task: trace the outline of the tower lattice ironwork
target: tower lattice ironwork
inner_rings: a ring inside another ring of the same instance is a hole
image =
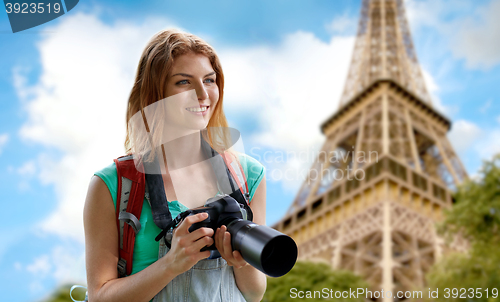
[[[446,247],[435,231],[435,222],[441,220],[443,211],[452,205],[451,191],[468,176],[446,136],[452,123],[433,108],[414,50],[402,0],[363,0],[357,38],[347,79],[339,108],[320,128],[327,138],[286,216],[273,227],[295,238],[299,248],[299,259],[327,261],[335,268],[349,269],[364,277],[375,290],[383,289],[394,294],[424,286],[424,275]],[[385,297],[384,301],[402,300]]]

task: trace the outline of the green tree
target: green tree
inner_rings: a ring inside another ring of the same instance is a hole
[[[296,301],[297,298],[291,298],[291,289],[296,287],[296,293],[303,291],[305,295],[309,290],[313,296],[313,291],[318,291],[321,293],[324,288],[329,290],[338,291],[355,291],[359,288],[369,288],[368,284],[360,277],[349,271],[332,270],[330,266],[323,263],[301,262],[297,262],[293,269],[283,277],[275,278],[268,277],[267,281],[268,283],[266,292],[263,301],[265,302]],[[358,299],[354,298],[334,298],[331,300],[340,301],[364,301],[364,297],[360,295]],[[318,292],[316,298],[310,298],[306,301],[324,301],[325,299],[320,297]]]
[[[467,253],[451,253],[445,256],[437,263],[432,268],[426,277],[431,288],[439,290],[439,298],[433,301],[464,301],[460,296],[465,291],[460,288],[467,289],[467,293],[463,295],[469,301],[495,301],[499,298],[500,286],[500,154],[492,159],[494,160],[484,162],[478,180],[470,180],[461,185],[455,195],[456,204],[446,214],[445,219],[438,229],[449,241],[455,236],[461,236],[469,242],[470,248]],[[445,298],[445,288],[458,288],[458,294],[455,299],[452,294],[449,298]],[[474,287],[474,296],[468,289]],[[489,288],[488,298],[485,289]],[[497,294],[492,297],[492,291]],[[480,299],[478,292],[482,293]]]

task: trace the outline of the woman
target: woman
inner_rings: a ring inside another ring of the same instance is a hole
[[[211,228],[201,228],[190,233],[188,229],[192,224],[206,219],[208,215],[203,213],[188,217],[175,229],[170,250],[166,249],[166,254],[159,253],[160,244],[153,239],[161,231],[153,222],[150,206],[145,198],[140,219],[142,227],[136,236],[132,275],[118,279],[117,267],[118,257],[118,235],[115,212],[117,189],[116,167],[114,163],[95,174],[90,183],[84,209],[87,273],[89,301],[95,302],[114,301],[149,301],[156,296],[155,301],[228,301],[260,301],[265,291],[266,283],[265,275],[246,263],[239,252],[232,250],[229,233],[223,225],[215,234]],[[224,79],[220,62],[213,48],[196,36],[172,30],[158,32],[150,41],[142,54],[128,104],[126,149],[129,154],[141,148],[129,136],[131,131],[129,122],[138,111],[145,116],[150,105],[160,104],[159,100],[173,100],[164,103],[164,116],[159,134],[150,132],[152,141],[161,145],[161,152],[167,165],[162,167],[162,175],[169,208],[173,217],[189,208],[203,206],[208,197],[213,197],[217,190],[208,165],[201,158],[199,135],[192,135],[207,127],[227,127],[227,122],[222,108]],[[254,159],[245,155],[239,155],[239,160],[246,161],[243,165],[250,193],[250,206],[256,224],[265,224],[265,179],[263,166]],[[205,246],[211,246],[214,242],[223,259],[208,259],[210,251],[199,251]],[[213,148],[217,150],[216,143],[210,142]]]

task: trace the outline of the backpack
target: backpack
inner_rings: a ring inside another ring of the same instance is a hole
[[[116,221],[119,232],[119,260],[117,266],[119,277],[124,277],[131,274],[133,265],[133,254],[136,234],[140,231],[141,225],[138,219],[141,215],[142,208],[145,196],[151,206],[156,224],[163,229],[156,221],[157,215],[154,210],[160,206],[166,209],[162,216],[168,216],[167,222],[172,220],[166,201],[166,197],[163,193],[162,205],[157,205],[151,204],[151,192],[147,184],[152,184],[146,179],[146,174],[139,172],[135,165],[134,160],[132,155],[127,155],[114,159],[117,168],[118,184],[116,210]],[[216,161],[211,161],[218,183],[225,177],[229,180],[229,186],[222,186],[221,190],[235,199],[247,210],[248,216],[248,220],[252,220],[253,216],[249,205],[249,197],[248,186],[243,169],[238,160],[233,157],[233,155],[226,151],[220,154],[211,148],[211,155]],[[155,175],[157,183],[161,179],[161,175]],[[150,180],[153,177],[148,175]],[[164,192],[162,184],[161,189]]]

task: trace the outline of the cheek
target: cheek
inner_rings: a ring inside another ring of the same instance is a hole
[[[219,92],[218,88],[214,88],[216,89],[212,89],[209,93],[210,98],[212,105],[212,106],[216,107],[214,106],[218,103],[219,97]]]
[[[218,103],[219,95],[218,89],[214,90],[216,91],[209,92],[209,94],[211,102],[211,109],[209,114],[210,114],[209,118],[210,120],[213,116],[215,109],[216,108]]]

